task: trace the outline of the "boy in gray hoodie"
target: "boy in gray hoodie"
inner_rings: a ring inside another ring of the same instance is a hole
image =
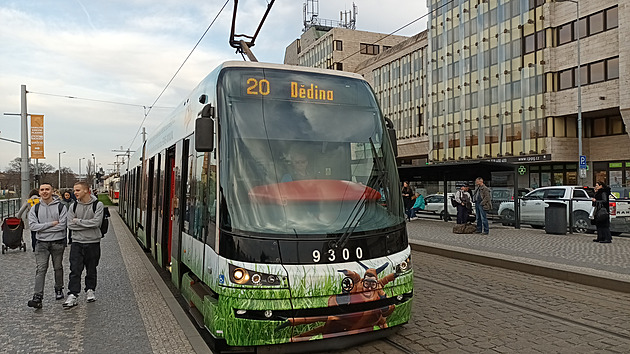
[[[63,255],[66,245],[66,219],[67,209],[59,203],[59,198],[53,195],[53,188],[51,184],[47,183],[42,183],[39,188],[40,202],[30,209],[28,218],[30,229],[36,233],[37,242],[35,247],[36,273],[33,299],[28,301],[28,306],[35,308],[42,308],[42,303],[45,278],[48,268],[50,258],[52,258],[55,280],[55,287],[56,299],[63,299]]]
[[[89,185],[85,182],[77,182],[74,186],[74,193],[76,197],[76,202],[70,205],[67,216],[68,227],[72,232],[72,240],[70,252],[70,272],[68,288],[69,294],[63,305],[66,309],[74,307],[78,304],[78,296],[81,290],[81,278],[84,267],[86,269],[85,284],[86,298],[87,302],[96,302],[95,291],[97,284],[97,268],[101,253],[100,246],[101,236],[100,227],[102,220],[104,206],[90,191]],[[96,202],[96,208],[93,207]]]

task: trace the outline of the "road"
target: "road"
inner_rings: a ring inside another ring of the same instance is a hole
[[[413,251],[413,259],[416,282],[412,320],[387,341],[375,341],[341,352],[346,353],[476,353],[480,352],[517,353],[626,353],[630,352],[630,300],[625,294],[508,270],[486,266]]]

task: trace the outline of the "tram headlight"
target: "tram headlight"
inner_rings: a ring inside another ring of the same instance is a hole
[[[229,277],[231,282],[236,284],[243,285],[268,286],[278,286],[282,285],[282,276],[264,273],[250,270],[230,264],[229,267]]]
[[[246,284],[250,279],[249,272],[246,270],[242,268],[237,268],[233,270],[232,275],[232,281],[238,284]]]
[[[400,263],[396,266],[396,272],[399,273],[403,273],[411,269],[411,255],[409,255],[409,257]]]

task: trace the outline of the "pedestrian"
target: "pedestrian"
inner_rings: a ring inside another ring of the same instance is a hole
[[[465,183],[455,194],[454,198],[457,204],[457,224],[463,224],[467,223],[469,215],[472,209],[472,198],[469,191],[469,186]]]
[[[97,268],[101,254],[100,243],[102,235],[100,229],[104,207],[90,191],[89,185],[85,182],[77,182],[74,186],[74,191],[77,201],[73,203],[68,212],[68,227],[72,232],[72,242],[70,250],[70,273],[68,286],[69,294],[63,305],[66,309],[74,307],[78,304],[78,297],[81,290],[81,279],[84,267],[86,271],[85,282],[86,302],[96,302],[95,292],[97,284]]]
[[[33,206],[29,212],[29,226],[31,230],[36,232],[36,238],[37,240],[35,248],[36,273],[33,299],[28,301],[28,307],[41,308],[46,274],[49,266],[49,260],[51,257],[54,271],[54,285],[56,300],[64,299],[63,288],[63,256],[66,245],[66,219],[67,209],[60,202],[59,198],[53,195],[53,186],[48,183],[41,183],[39,190],[39,194],[40,198],[39,203]]]
[[[406,217],[408,221],[410,221],[412,216],[412,211],[411,210],[413,206],[414,202],[413,203],[412,197],[414,193],[413,189],[409,186],[409,182],[407,181],[403,181],[402,195],[405,212]]]
[[[425,209],[425,201],[423,197],[420,193],[416,192],[415,195],[415,201],[413,206],[411,210],[411,218],[412,220],[417,218],[416,215],[417,212]]]
[[[479,177],[475,180],[476,188],[473,199],[475,203],[476,221],[477,224],[475,233],[482,233],[485,235],[489,235],[489,225],[487,216],[487,212],[492,208],[491,201],[490,190],[485,186],[483,178]]]
[[[31,208],[35,205],[39,203],[39,192],[37,189],[33,189],[29,194],[29,198],[21,207],[18,212],[17,217],[21,219],[26,215],[26,219],[24,224],[28,226],[28,214]],[[37,241],[36,238],[36,232],[31,229],[31,238],[32,244],[31,242],[33,252],[35,252],[35,246]]]
[[[62,196],[61,203],[65,205],[68,210],[72,204],[73,204],[75,200],[71,197],[73,197],[73,191],[69,189],[65,189],[67,190],[64,190]],[[68,229],[67,230],[68,245],[72,243],[72,231]]]
[[[72,191],[68,189],[63,191],[61,202],[63,204],[68,208],[70,207],[70,206],[74,201],[74,199],[72,197]]]
[[[612,237],[610,229],[609,208],[609,197],[611,190],[604,182],[598,181],[595,185],[595,194],[592,199],[592,203],[595,208],[595,222],[597,230],[597,238],[593,240],[594,242],[605,243],[612,243]]]

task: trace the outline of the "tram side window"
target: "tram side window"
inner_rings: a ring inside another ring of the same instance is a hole
[[[189,234],[194,238],[204,242],[207,234],[207,218],[208,214],[207,201],[207,195],[205,192],[207,188],[207,178],[206,171],[208,170],[203,167],[208,165],[205,160],[209,155],[208,153],[198,153],[193,150],[188,159],[188,171],[186,191],[186,201],[184,217],[184,231]]]

